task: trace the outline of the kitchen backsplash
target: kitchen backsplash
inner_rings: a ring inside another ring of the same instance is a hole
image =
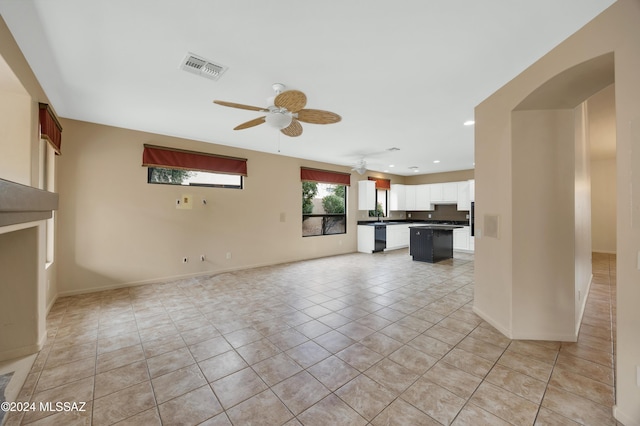
[[[436,204],[434,211],[406,211],[408,220],[411,213],[410,219],[423,220],[442,220],[463,221],[468,220],[469,211],[457,211],[457,204]]]

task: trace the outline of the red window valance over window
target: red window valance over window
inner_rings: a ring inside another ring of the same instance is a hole
[[[339,172],[316,169],[301,167],[300,171],[301,173],[301,181],[310,181],[314,182],[336,184],[350,186],[350,180],[351,176],[349,173],[345,173]]]
[[[376,189],[385,189],[389,190],[390,188],[390,180],[388,179],[376,178],[372,177],[368,177],[368,181],[369,180],[375,181],[375,185]]]
[[[41,138],[46,140],[51,144],[57,155],[61,155],[61,139],[62,127],[48,104],[40,103],[39,106],[39,117]]]
[[[149,167],[159,167],[201,171],[206,172],[220,173],[247,176],[247,159],[223,156],[213,154],[149,145],[145,144],[143,154],[143,162],[142,166]]]

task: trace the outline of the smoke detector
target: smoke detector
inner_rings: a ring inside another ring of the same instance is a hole
[[[188,52],[185,56],[180,65],[180,69],[212,80],[217,81],[228,68],[223,65],[215,63],[198,55]]]

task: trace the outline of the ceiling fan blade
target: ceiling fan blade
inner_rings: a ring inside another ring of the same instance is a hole
[[[261,124],[265,122],[266,117],[262,116],[252,120],[248,121],[237,126],[232,130],[240,130],[256,126]]]
[[[242,109],[248,110],[257,111],[267,112],[268,110],[264,108],[241,104],[223,101],[217,100],[212,101],[216,104],[224,106]]]
[[[277,107],[285,108],[289,111],[294,113],[300,110],[305,107],[307,100],[306,96],[303,92],[296,90],[289,90],[283,92],[276,96],[274,103]]]
[[[303,131],[302,125],[295,119],[294,120],[293,118],[291,123],[288,127],[281,129],[281,132],[286,135],[292,137],[296,137],[301,135]]]
[[[329,124],[336,123],[341,121],[341,116],[332,112],[328,111],[313,109],[302,109],[297,112],[298,116],[298,120],[308,123],[317,124]]]

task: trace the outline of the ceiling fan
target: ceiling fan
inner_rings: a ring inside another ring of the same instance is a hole
[[[285,86],[279,83],[275,83],[272,87],[276,93],[276,96],[268,99],[269,105],[265,108],[217,100],[212,101],[219,105],[236,108],[263,112],[267,114],[236,126],[233,130],[240,130],[256,126],[266,122],[268,124],[279,129],[284,134],[291,137],[296,137],[301,135],[303,131],[301,122],[316,124],[331,124],[341,121],[341,117],[337,114],[328,111],[313,109],[305,109],[307,98],[303,92],[296,90],[284,90]]]
[[[356,172],[361,175],[363,175],[367,170],[367,164],[366,160],[363,158],[359,160],[351,170]]]

